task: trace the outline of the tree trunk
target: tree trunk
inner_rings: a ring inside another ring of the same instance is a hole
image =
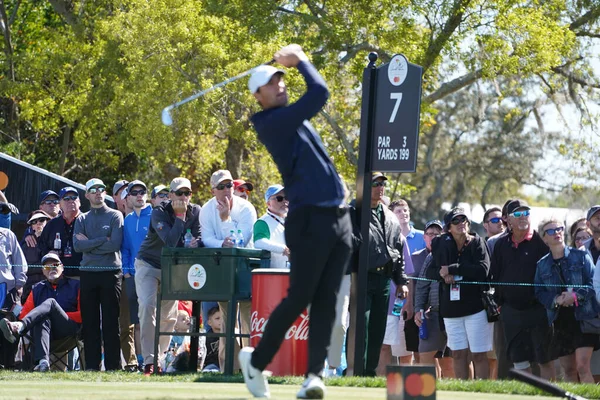
[[[244,149],[245,148],[244,143],[242,139],[234,135],[230,135],[227,148],[225,154],[226,167],[231,173],[235,180],[236,179],[242,176],[241,168]]]

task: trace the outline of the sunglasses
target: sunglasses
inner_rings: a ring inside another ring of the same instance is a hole
[[[241,187],[236,188],[236,191],[243,193],[250,193],[250,190],[244,187],[243,187],[239,186]]]
[[[387,181],[376,181],[371,183],[373,188],[378,187],[387,187],[388,184]]]
[[[74,201],[78,199],[80,197],[77,195],[73,195],[71,196],[64,196],[62,199],[62,200],[67,201]]]
[[[32,225],[44,222],[48,221],[47,220],[46,218],[37,218],[39,219],[32,220],[30,224]]]
[[[456,217],[451,220],[451,224],[454,225],[458,225],[466,221],[468,219],[464,216],[458,216],[460,217]]]
[[[552,236],[563,231],[564,231],[564,227],[560,226],[562,227],[559,227],[547,229],[545,231],[544,230],[545,234]]]
[[[222,190],[226,188],[229,189],[233,187],[233,183],[230,182],[226,184],[219,184],[216,186],[214,187],[218,190]]]
[[[107,190],[106,189],[102,187],[97,187],[99,188],[90,188],[88,191],[88,193],[92,194],[99,193],[103,193]]]
[[[510,214],[509,215],[516,218],[525,217],[529,216],[530,214],[530,210],[524,210],[522,211],[516,211]]]
[[[282,202],[287,200],[287,197],[285,196],[277,196],[274,198],[278,201],[276,202]]]
[[[576,237],[575,240],[576,242],[580,242],[585,241],[589,239],[590,239],[591,236],[585,236],[583,237]]]
[[[188,197],[192,195],[192,191],[186,190],[179,190],[174,192],[174,194],[177,196],[184,196]]]
[[[164,199],[168,198],[168,193],[161,193],[157,194],[157,198],[158,196],[159,198]]]
[[[501,217],[493,217],[495,218],[490,218],[487,222],[496,224],[497,223],[501,222],[502,221]]]
[[[57,205],[59,204],[59,200],[45,200],[41,203],[43,204],[48,205]]]
[[[56,268],[64,266],[63,265],[59,263],[55,263],[53,264],[45,264],[43,267],[44,270],[56,269]]]
[[[142,189],[138,190],[133,190],[128,193],[128,196],[135,196],[142,195],[142,196],[146,194],[147,192],[146,190]]]

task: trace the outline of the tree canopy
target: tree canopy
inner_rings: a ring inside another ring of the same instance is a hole
[[[270,59],[279,46],[294,42],[303,46],[330,86],[332,97],[315,122],[340,173],[352,187],[355,179],[360,118],[360,81],[368,52],[377,51],[383,63],[399,52],[424,69],[418,173],[397,175],[397,194],[407,195],[418,215],[431,217],[444,201],[498,202],[518,192],[522,184],[533,184],[550,190],[564,190],[565,183],[595,182],[597,153],[587,132],[598,133],[600,4],[592,0],[444,0],[314,1],[234,0],[226,2],[211,0],[103,0],[92,2],[65,0],[0,0],[0,16],[3,35],[0,80],[0,150],[80,182],[97,175],[109,183],[121,178],[139,178],[150,184],[166,183],[178,174],[190,177],[200,203],[210,198],[208,179],[214,170],[227,167],[235,175],[255,183],[258,194],[280,179],[272,161],[252,130],[248,117],[258,108],[243,78],[173,111],[174,126],[161,125],[160,114],[164,107]],[[559,182],[536,165],[550,152],[577,165],[567,173],[570,180]],[[300,76],[293,70],[286,77],[292,102],[305,90]],[[562,126],[547,126],[549,114],[564,119]],[[264,209],[260,196],[253,196],[257,206]]]

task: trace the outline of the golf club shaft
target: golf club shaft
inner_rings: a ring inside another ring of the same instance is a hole
[[[538,377],[534,375],[523,371],[517,370],[513,368],[509,371],[512,376],[518,380],[522,381],[547,392],[553,395],[558,397],[562,397],[566,398],[570,400],[587,400],[580,396],[568,392],[544,379]]]
[[[193,95],[167,107],[171,109],[178,107],[188,102],[196,99],[208,93],[229,83],[244,77],[252,73],[257,68],[263,65],[269,65],[274,63],[275,61],[274,59],[270,60],[270,61],[255,67],[239,74],[233,77],[219,83],[209,88],[196,93]]]

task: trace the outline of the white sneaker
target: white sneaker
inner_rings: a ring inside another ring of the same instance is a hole
[[[330,378],[335,377],[337,376],[337,372],[336,369],[330,368],[325,368],[323,371],[323,378]]]
[[[239,353],[238,358],[244,379],[248,389],[254,397],[261,397],[270,398],[270,392],[269,392],[267,379],[263,372],[251,365],[251,359],[254,348],[250,347],[244,347]]]
[[[309,374],[302,385],[301,389],[297,394],[297,399],[323,399],[325,394],[325,386],[322,380],[319,376],[313,374]]]

